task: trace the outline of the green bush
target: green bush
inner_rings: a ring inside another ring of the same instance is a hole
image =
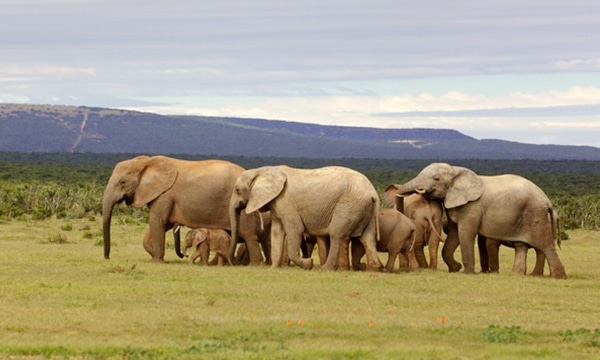
[[[520,327],[516,326],[504,327],[496,325],[489,325],[483,332],[484,337],[490,342],[501,343],[512,343],[516,342],[519,336],[522,332]]]
[[[584,328],[580,328],[576,330],[568,330],[561,333],[565,341],[579,343],[585,346],[594,347],[600,347],[600,329],[591,330]]]

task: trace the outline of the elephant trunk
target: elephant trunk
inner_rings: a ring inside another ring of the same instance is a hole
[[[185,250],[183,254],[181,251],[181,241],[180,237],[181,231],[181,227],[179,224],[175,224],[173,228],[174,241],[175,251],[179,258],[184,258],[185,254]],[[187,246],[186,249],[187,251]]]
[[[238,206],[232,203],[229,210],[230,212],[231,237],[230,249],[229,254],[231,259],[235,259],[235,252],[238,239],[238,226],[242,209]]]
[[[397,194],[398,196],[407,195],[415,193],[418,193],[423,194],[424,192],[425,191],[417,187],[415,182],[416,181],[412,180],[408,182],[398,186]]]
[[[187,242],[183,250],[183,254],[182,252],[183,257],[188,257],[187,252],[187,251],[189,247],[187,244]]]
[[[110,258],[111,242],[111,233],[110,235],[111,227],[112,213],[115,206],[117,202],[111,194],[106,190],[103,197],[103,208],[102,212],[103,216],[103,234],[104,256],[105,260]]]

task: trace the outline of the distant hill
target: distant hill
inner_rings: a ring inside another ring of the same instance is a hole
[[[580,146],[536,145],[496,140],[479,140],[450,129],[386,129],[321,125],[269,120],[195,116],[167,116],[149,113],[100,108],[43,105],[0,104],[0,151],[21,152],[131,153],[136,154],[187,154],[231,156],[332,158],[451,159],[575,159],[600,160],[600,148]]]

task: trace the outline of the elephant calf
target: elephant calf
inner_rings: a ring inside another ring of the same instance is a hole
[[[203,265],[208,265],[209,251],[215,252],[217,261],[217,265],[222,266],[227,262],[227,264],[232,265],[229,253],[231,242],[231,236],[225,231],[221,229],[213,229],[200,228],[190,230],[186,235],[186,244],[183,252],[185,256],[189,247],[195,247],[196,249],[190,258],[190,263],[194,264],[199,257]]]
[[[379,211],[379,225],[380,239],[377,243],[377,252],[388,252],[388,260],[385,269],[388,272],[393,272],[396,259],[399,258],[400,264],[400,269],[408,269],[415,270],[419,268],[414,250],[415,232],[416,228],[412,220],[400,212],[394,209],[384,209]],[[358,241],[352,240],[352,266],[354,270],[362,270],[363,267],[360,261],[365,253],[364,246]]]

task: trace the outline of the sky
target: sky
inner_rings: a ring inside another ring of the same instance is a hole
[[[433,128],[454,129],[479,139],[499,139],[538,144],[589,145],[600,148],[600,2],[589,0],[455,0],[451,1],[359,0],[167,0],[0,0],[0,102],[15,103],[77,105],[130,109],[166,114],[248,117],[335,125],[389,128]]]

